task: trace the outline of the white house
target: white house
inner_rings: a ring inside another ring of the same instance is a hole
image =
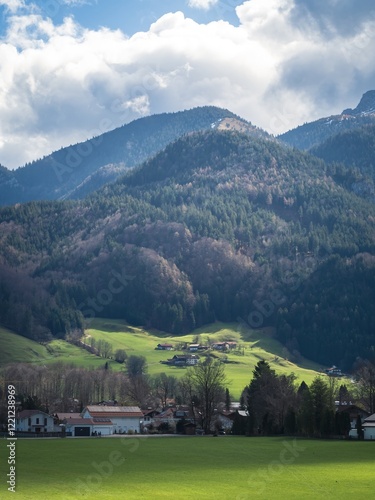
[[[140,424],[143,419],[143,414],[139,407],[112,406],[98,405],[90,405],[85,408],[81,414],[83,419],[91,419],[94,424],[96,425],[95,430],[103,435],[108,435],[118,433],[127,433],[128,431],[132,431],[136,433],[140,433]],[[102,428],[100,428],[100,424],[102,424]]]
[[[67,433],[71,433],[72,437],[78,437],[98,435],[109,435],[113,434],[113,424],[111,420],[107,418],[103,418],[99,419],[99,423],[96,419],[77,417],[72,417],[64,419],[65,429]]]
[[[44,412],[37,410],[23,410],[17,415],[16,422],[16,431],[23,432],[31,432],[35,433],[54,432],[54,421],[53,417]]]
[[[375,440],[375,414],[370,415],[372,416],[367,417],[364,421],[363,425],[364,437],[365,440]]]

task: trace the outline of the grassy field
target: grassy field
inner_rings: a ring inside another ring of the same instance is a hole
[[[290,362],[283,358],[283,346],[273,337],[271,329],[253,330],[248,329],[235,323],[216,323],[196,330],[191,334],[183,336],[175,337],[155,331],[146,331],[141,328],[132,327],[120,321],[100,319],[94,319],[86,335],[99,339],[105,340],[112,344],[114,350],[124,348],[128,355],[142,355],[146,357],[150,374],[154,375],[163,372],[180,377],[185,373],[185,369],[167,366],[160,363],[161,360],[166,360],[172,357],[176,352],[154,350],[158,343],[171,343],[175,345],[182,342],[190,343],[199,335],[200,343],[207,344],[209,339],[212,343],[227,340],[236,340],[241,347],[240,353],[232,353],[226,354],[228,363],[224,366],[230,384],[229,388],[234,397],[239,398],[241,391],[249,382],[256,363],[261,359],[266,359],[278,374],[289,374],[293,372],[299,382],[304,381],[310,384],[321,368],[318,364],[304,360],[298,365]],[[219,357],[224,356],[216,352]]]
[[[131,500],[171,499],[186,500],[192,499],[247,500],[255,498],[271,500],[276,499],[334,499],[373,498],[375,484],[374,467],[375,442],[297,440],[281,438],[251,438],[224,436],[219,438],[207,437],[119,437],[95,439],[26,440],[18,439],[16,446],[16,498],[20,500],[38,499],[59,500],[87,499],[116,500],[125,498]],[[11,492],[7,493],[6,476],[8,472],[6,440],[0,441],[0,498],[11,498]]]
[[[297,384],[303,380],[309,385],[322,367],[302,358],[298,365],[285,359],[282,345],[274,338],[271,329],[252,330],[236,323],[217,323],[195,330],[192,334],[176,337],[158,331],[132,327],[123,321],[95,318],[86,332],[87,336],[107,341],[113,346],[113,350],[124,349],[129,354],[146,356],[150,376],[164,372],[181,378],[186,369],[167,366],[159,362],[173,356],[176,352],[154,350],[158,343],[169,342],[175,345],[182,342],[190,343],[198,336],[201,344],[234,339],[241,348],[238,352],[226,354],[214,353],[219,357],[227,356],[226,370],[229,390],[234,398],[239,398],[242,390],[249,382],[256,363],[261,359],[265,359],[280,374],[289,374],[293,372],[297,378]],[[101,368],[108,361],[111,370],[122,370],[123,366],[113,360],[107,360],[91,354],[62,340],[56,340],[43,345],[20,336],[4,328],[0,328],[0,366],[12,362],[27,362],[46,365],[58,362],[70,363],[87,368]]]
[[[62,340],[54,340],[45,345],[31,340],[16,334],[8,329],[0,327],[0,343],[1,347],[0,354],[0,367],[10,363],[21,362],[25,362],[43,365],[58,362],[70,363],[89,368],[94,368],[103,366],[106,361]],[[114,361],[113,365],[118,365]]]

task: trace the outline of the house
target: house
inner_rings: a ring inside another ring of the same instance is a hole
[[[172,344],[164,343],[159,343],[155,349],[156,350],[169,350],[167,351],[173,350],[174,346]]]
[[[368,417],[364,420],[363,425],[364,439],[367,440],[375,440],[375,413]]]
[[[199,350],[200,346],[200,344],[191,344],[188,346],[188,350],[191,352],[195,352]]]
[[[143,420],[143,414],[139,407],[112,406],[90,405],[85,408],[81,414],[82,419],[91,419],[96,424],[103,424],[103,429],[99,432],[103,435],[119,433],[121,434],[130,431],[137,433],[140,433],[140,428],[141,420]]]
[[[360,415],[362,422],[369,416],[369,413],[365,410],[353,404],[343,404],[337,406],[336,411],[342,413],[348,413],[351,425],[351,430],[354,430],[355,436],[357,438],[356,429],[358,415]]]
[[[233,349],[235,349],[237,346],[237,342],[231,341],[227,341],[225,342],[221,342],[215,343],[212,345],[213,349],[217,350],[222,351]]]
[[[24,410],[17,414],[16,423],[16,431],[23,432],[29,432],[38,434],[48,432],[54,432],[54,418],[46,413],[42,411],[38,410]]]
[[[113,424],[111,420],[107,418],[92,419],[88,418],[76,417],[71,417],[66,419],[65,419],[63,423],[65,426],[66,433],[70,433],[74,437],[80,437],[96,435],[109,435],[113,434]]]
[[[214,414],[213,421],[212,420],[211,430],[223,429],[227,432],[230,432],[232,428],[235,415],[235,412],[233,412],[221,411]]]
[[[178,367],[179,366],[193,366],[198,364],[199,362],[199,356],[197,355],[192,354],[190,355],[176,355],[172,358],[165,361],[162,363]]]
[[[334,365],[332,367],[325,370],[325,372],[328,376],[335,377],[340,377],[344,376],[344,375],[341,370]]]

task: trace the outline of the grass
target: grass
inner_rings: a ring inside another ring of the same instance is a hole
[[[372,498],[374,485],[373,462],[375,444],[371,442],[296,440],[281,438],[251,438],[226,436],[217,438],[207,437],[104,438],[98,439],[18,440],[16,451],[16,490],[18,500],[43,499],[57,500],[90,499],[114,500],[119,498],[134,499],[186,499],[249,500],[255,498],[271,500],[288,498],[293,500],[310,499],[333,499]],[[7,491],[4,478],[9,469],[5,459],[8,455],[5,439],[0,444],[0,471],[2,480],[0,484],[0,497],[5,499]]]
[[[230,391],[235,398],[239,398],[242,390],[249,382],[254,368],[260,359],[265,359],[277,373],[282,374],[294,373],[300,383],[303,379],[307,384],[311,383],[321,369],[319,365],[304,359],[297,365],[283,358],[283,347],[273,336],[272,329],[252,330],[246,328],[235,323],[217,323],[195,330],[192,334],[176,337],[158,331],[146,331],[141,328],[131,327],[120,320],[110,320],[94,318],[87,333],[97,340],[105,340],[112,344],[114,349],[125,349],[128,355],[141,355],[146,356],[149,374],[154,375],[163,372],[180,377],[185,373],[185,369],[167,366],[159,362],[172,357],[177,352],[155,350],[157,343],[171,343],[175,345],[180,342],[191,343],[198,334],[201,343],[206,344],[209,338],[211,342],[227,340],[235,340],[242,346],[241,353],[232,353],[226,354],[228,362],[225,366],[226,375],[230,383],[229,387]],[[218,357],[223,357],[223,354],[215,352]]]
[[[181,342],[191,343],[198,335],[201,343],[229,340],[235,340],[241,347],[240,352],[224,354],[214,352],[220,358],[226,357],[225,371],[229,382],[228,386],[233,398],[238,399],[243,389],[250,381],[254,367],[261,358],[267,361],[278,374],[289,374],[293,372],[297,378],[297,383],[304,381],[309,385],[321,369],[318,364],[302,359],[296,364],[284,359],[283,347],[274,337],[272,328],[252,330],[236,323],[215,323],[195,330],[192,334],[176,337],[159,331],[133,327],[121,320],[95,318],[91,321],[90,326],[86,333],[97,340],[102,339],[112,344],[113,350],[124,349],[129,354],[146,356],[149,375],[155,375],[164,372],[179,378],[185,373],[185,369],[167,366],[159,362],[173,356],[176,352],[154,350],[157,344],[163,342],[169,342],[175,345]],[[87,368],[102,368],[107,361],[112,370],[118,371],[123,369],[122,365],[112,360],[106,360],[61,340],[56,340],[43,345],[20,336],[4,328],[0,328],[0,342],[2,349],[0,353],[0,366],[13,362],[27,362],[46,365],[58,362],[68,363]]]
[[[106,361],[92,354],[63,340],[54,340],[45,345],[23,337],[5,328],[0,327],[0,343],[1,347],[0,354],[0,367],[10,363],[27,363],[48,365],[49,364],[58,362],[69,363],[88,368],[102,367]],[[112,365],[119,365],[112,360]]]
[[[0,366],[10,362],[44,362],[48,357],[48,352],[45,347],[33,341],[20,336],[5,328],[0,328],[0,342],[1,346],[0,355]]]

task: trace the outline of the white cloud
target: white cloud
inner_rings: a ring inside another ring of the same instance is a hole
[[[218,0],[188,0],[188,6],[194,8],[202,9],[203,10],[207,10],[218,3]]]
[[[4,6],[12,13],[13,13],[17,12],[20,8],[25,7],[25,1],[23,0],[0,0],[0,6]]]
[[[357,11],[358,24],[347,34],[332,28],[327,36],[327,23],[317,18],[316,12],[303,15],[296,7],[300,0],[250,0],[237,7],[239,27],[223,21],[199,24],[187,18],[180,12],[167,14],[156,21],[147,32],[140,32],[130,38],[121,32],[107,29],[87,30],[68,17],[60,26],[36,14],[10,16],[8,32],[0,47],[0,163],[10,167],[15,167],[59,148],[119,126],[141,116],[203,105],[215,105],[227,108],[271,132],[277,134],[307,121],[331,114],[356,105],[362,93],[374,87],[375,65],[375,18],[369,9],[362,19]]]

